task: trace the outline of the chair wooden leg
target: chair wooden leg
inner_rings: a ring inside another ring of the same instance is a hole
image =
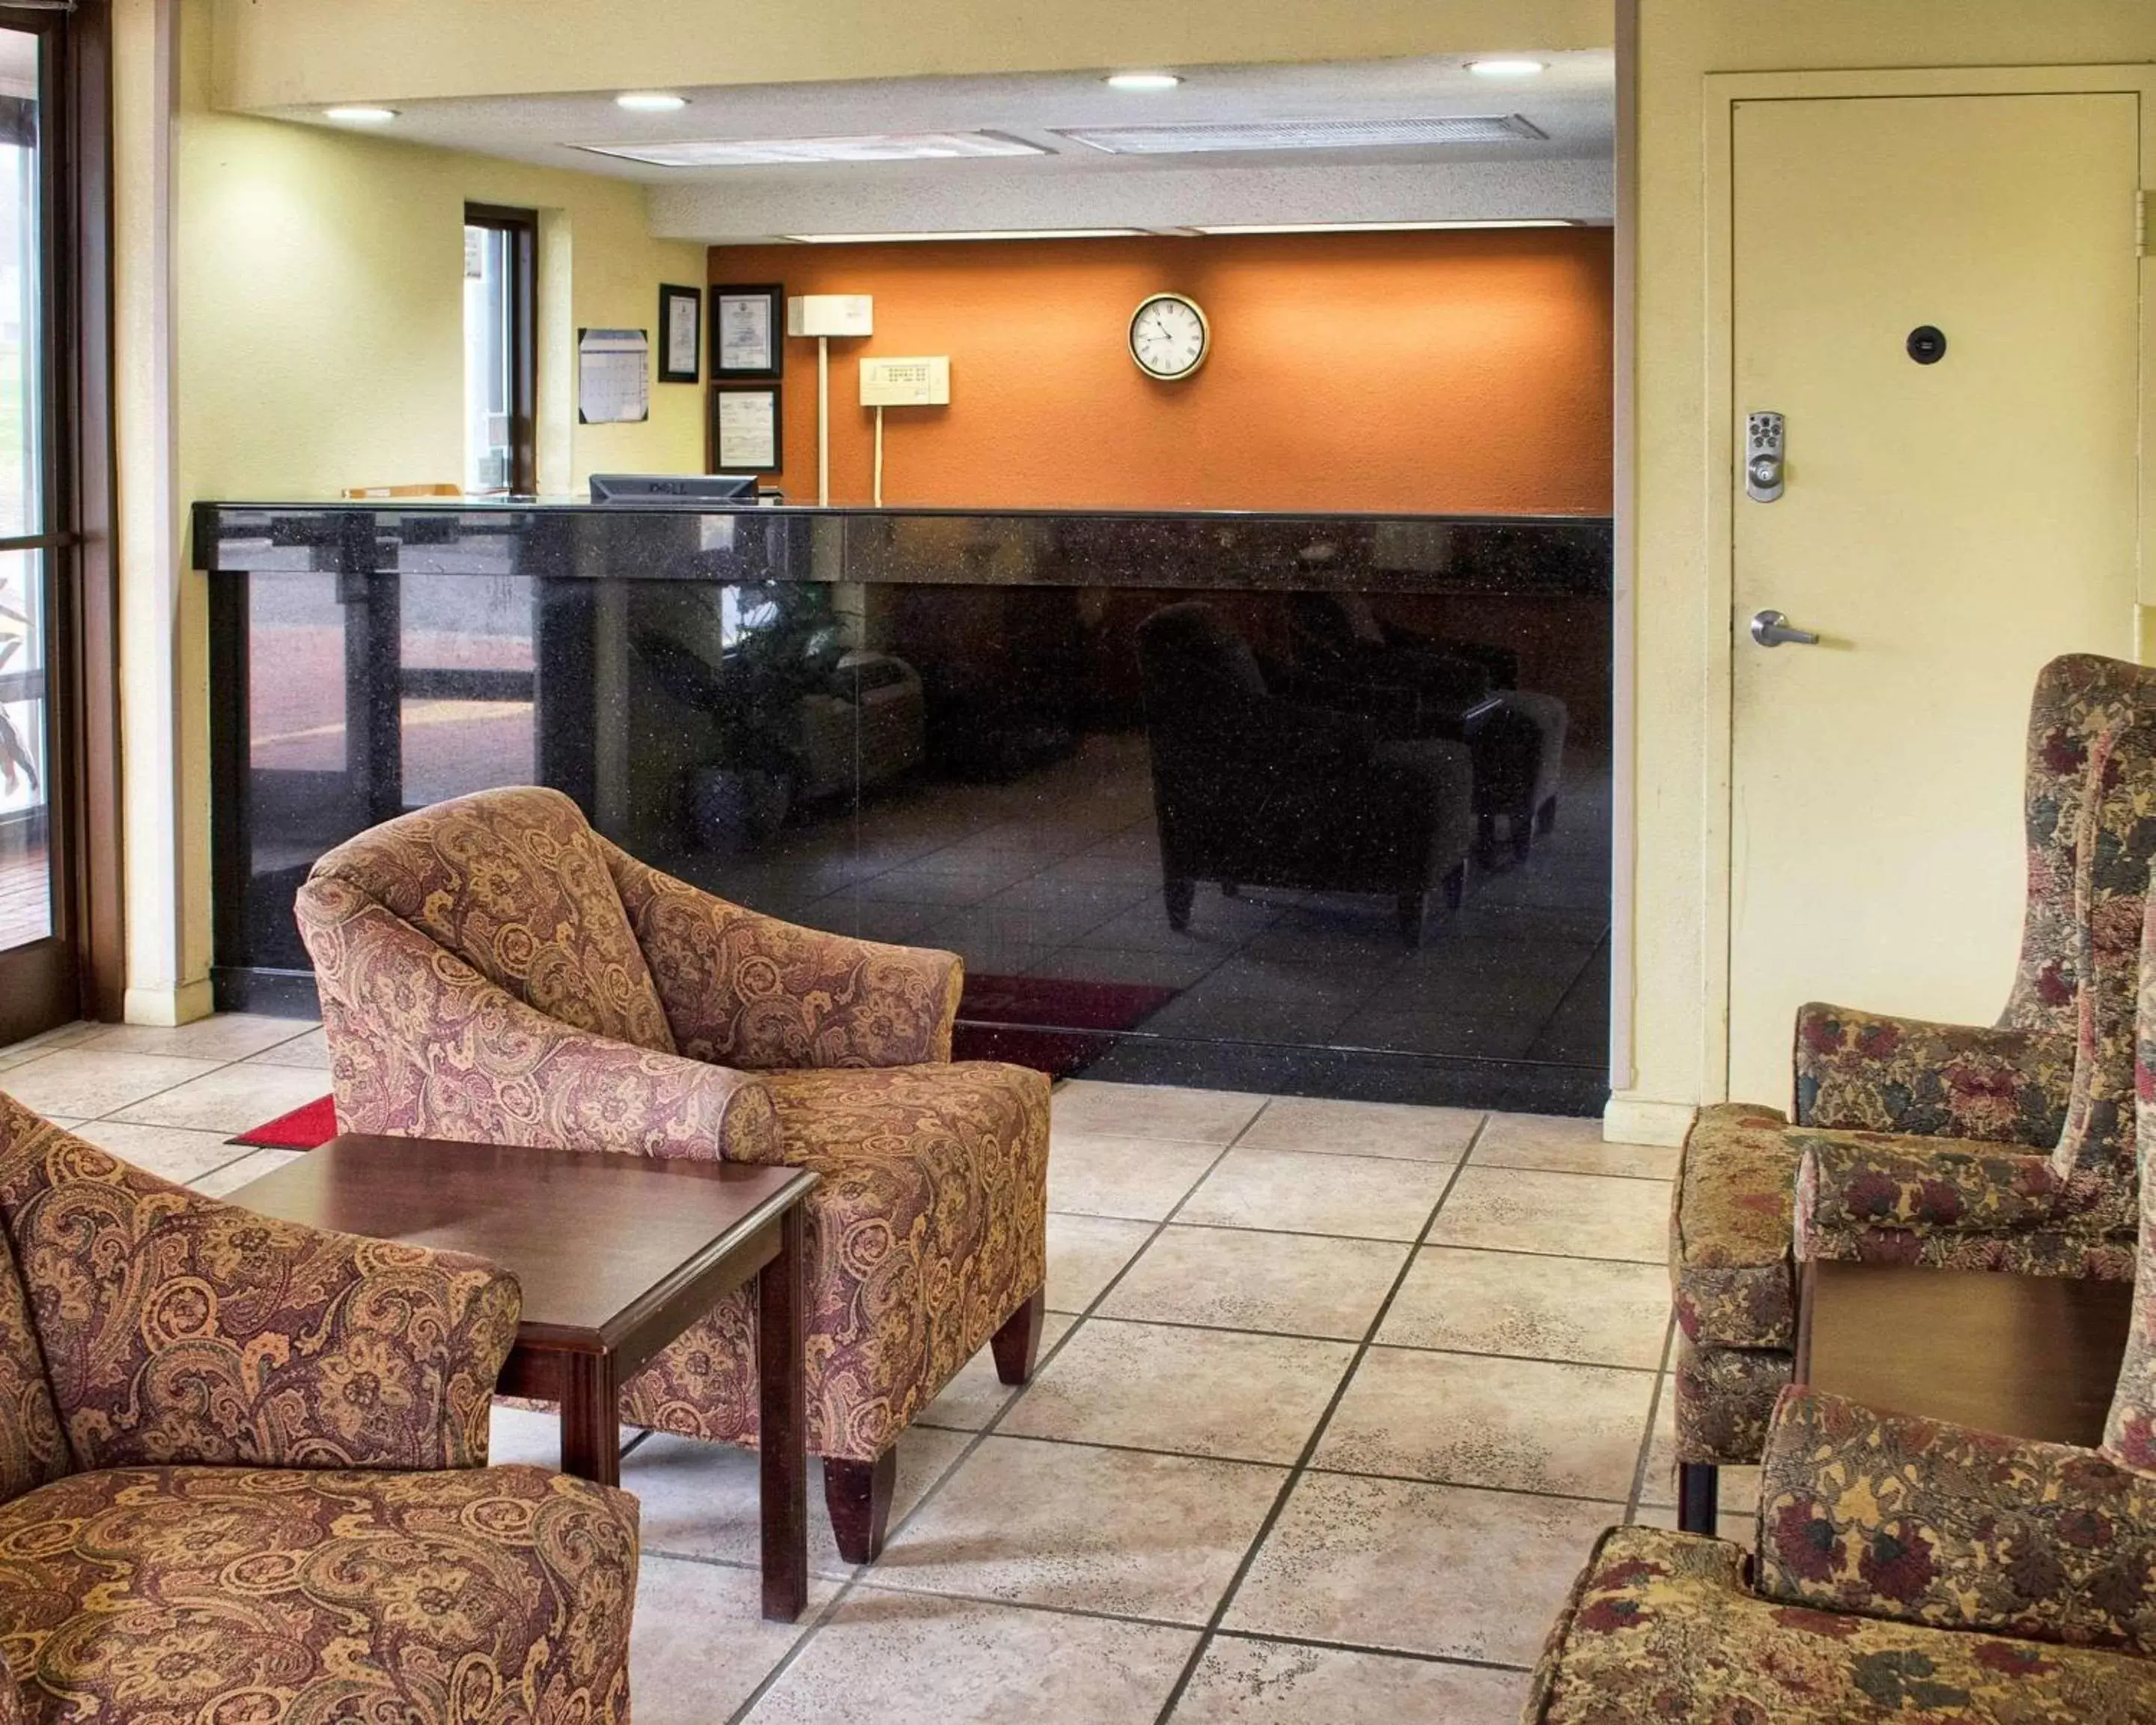
[[[1045,1288],[1037,1290],[1014,1312],[990,1340],[999,1381],[1008,1386],[1021,1386],[1029,1383],[1034,1369],[1045,1316]]]
[[[1445,906],[1449,911],[1458,911],[1463,906],[1468,873],[1466,863],[1463,860],[1449,871],[1444,879],[1443,888]]]
[[[1163,883],[1163,891],[1168,922],[1172,929],[1181,931],[1188,927],[1194,897],[1195,882],[1187,879],[1169,879]]]
[[[871,1462],[826,1458],[823,1463],[827,1508],[839,1552],[847,1563],[856,1565],[874,1561],[882,1552],[896,1481],[896,1456],[895,1445]]]
[[[1496,829],[1496,815],[1490,814],[1477,815],[1477,832],[1474,849],[1475,860],[1477,865],[1486,871],[1493,871],[1496,867],[1500,853]]]
[[[1511,851],[1516,863],[1524,863],[1530,859],[1536,826],[1535,811],[1531,809],[1513,814],[1508,819]]]
[[[1404,943],[1409,949],[1419,949],[1422,945],[1425,917],[1427,895],[1422,892],[1402,893],[1399,897],[1397,911],[1399,927]]]
[[[1558,800],[1556,795],[1553,795],[1543,803],[1536,817],[1536,825],[1538,834],[1545,836],[1553,830],[1557,822]]]
[[[1682,1532],[1712,1536],[1717,1531],[1718,1488],[1718,1468],[1712,1464],[1680,1463],[1679,1482],[1678,1527]]]

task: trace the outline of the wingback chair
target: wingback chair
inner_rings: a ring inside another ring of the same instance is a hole
[[[805,1167],[821,1177],[807,1204],[807,1390],[810,1450],[824,1459],[827,1504],[842,1554],[863,1563],[880,1551],[895,1477],[897,1436],[971,1357],[991,1342],[1004,1382],[1027,1381],[1038,1344],[1045,1288],[1048,1080],[1037,1071],[948,1058],[963,968],[956,955],[860,941],[796,927],[724,901],[645,866],[592,830],[572,801],[554,791],[526,788],[481,793],[388,822],[324,855],[298,895],[298,921],[316,969],[340,1123],[347,1131]],[[714,1441],[753,1445],[757,1435],[753,1290],[729,1297],[623,1388],[622,1417],[632,1424]]]
[[[1983,1434],[1925,1419],[1879,1414],[1843,1399],[1795,1388],[1782,1394],[1767,1435],[1756,1523],[1756,1567],[1737,1545],[1689,1533],[1615,1528],[1601,1539],[1551,1632],[1523,1716],[1524,1725],[1614,1725],[1645,1718],[1823,1725],[1921,1719],[1951,1725],[2131,1725],[2156,1717],[2156,1181],[2141,1181],[2134,1317],[2100,1450]],[[2139,932],[2138,1070],[2156,1074],[2156,900],[2148,902]],[[2142,1091],[2137,1141],[2156,1145],[2156,1084]]]
[[[1817,1147],[1820,1189],[1807,1202],[1802,1231],[1807,1254],[2013,1268],[2029,1273],[2130,1276],[2135,1126],[2130,1107],[2133,952],[2154,845],[2156,672],[2090,655],[2056,659],[2040,675],[2030,713],[2025,798],[2030,863],[2023,939],[2014,989],[1997,1027],[1936,1024],[1813,1004],[1799,1010],[1795,1036],[1795,1123],[1776,1109],[1743,1102],[1705,1110],[1688,1137],[1673,1194],[1671,1266],[1681,1332],[1675,1397],[1681,1525],[1701,1531],[1712,1527],[1717,1467],[1757,1461],[1775,1396],[1789,1380],[1795,1343],[1796,1176],[1806,1147]]]
[[[490,1391],[514,1338],[521,1301],[512,1277],[481,1260],[270,1221],[136,1170],[0,1096],[0,1721],[321,1725],[337,1721],[628,1721],[628,1640],[638,1568],[638,1506],[629,1495],[533,1466],[485,1467]]]
[[[1464,745],[1434,739],[1386,740],[1372,722],[1286,698],[1273,691],[1254,652],[1210,605],[1187,601],[1158,610],[1139,626],[1139,647],[1167,914],[1173,928],[1188,926],[1197,882],[1392,896],[1405,943],[1420,944],[1430,892],[1441,888],[1450,907],[1460,904],[1472,833],[1472,762]]]

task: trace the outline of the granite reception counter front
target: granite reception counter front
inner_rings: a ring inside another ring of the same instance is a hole
[[[541,782],[574,796],[603,833],[654,864],[755,908],[851,934],[956,949],[968,963],[960,1052],[1112,1078],[1589,1112],[1603,1101],[1607,1039],[1610,529],[1607,520],[593,506],[457,502],[198,505],[193,545],[211,584],[217,994],[225,1006],[304,1004],[312,992],[290,913],[295,887],[323,850],[399,811],[493,785]]]

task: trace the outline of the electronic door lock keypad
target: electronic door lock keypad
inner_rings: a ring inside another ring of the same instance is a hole
[[[1745,469],[1745,486],[1747,496],[1757,502],[1771,502],[1781,498],[1784,487],[1784,435],[1783,414],[1770,411],[1758,411],[1748,414]]]

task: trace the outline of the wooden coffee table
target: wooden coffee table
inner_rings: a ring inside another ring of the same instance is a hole
[[[1881,1412],[1914,1415],[2025,1439],[2093,1447],[2100,1442],[2127,1343],[2133,1289],[2132,1283],[1843,1262],[1806,1263],[1800,1284],[1795,1380]]]
[[[263,1214],[331,1230],[470,1254],[507,1268],[521,1285],[523,1307],[514,1346],[497,1384],[501,1393],[554,1400],[561,1406],[562,1471],[610,1486],[619,1483],[619,1388],[623,1382],[736,1287],[755,1277],[757,1293],[763,1615],[792,1621],[806,1600],[806,1484],[802,1202],[816,1176],[798,1169],[347,1134],[229,1194],[228,1200]]]

